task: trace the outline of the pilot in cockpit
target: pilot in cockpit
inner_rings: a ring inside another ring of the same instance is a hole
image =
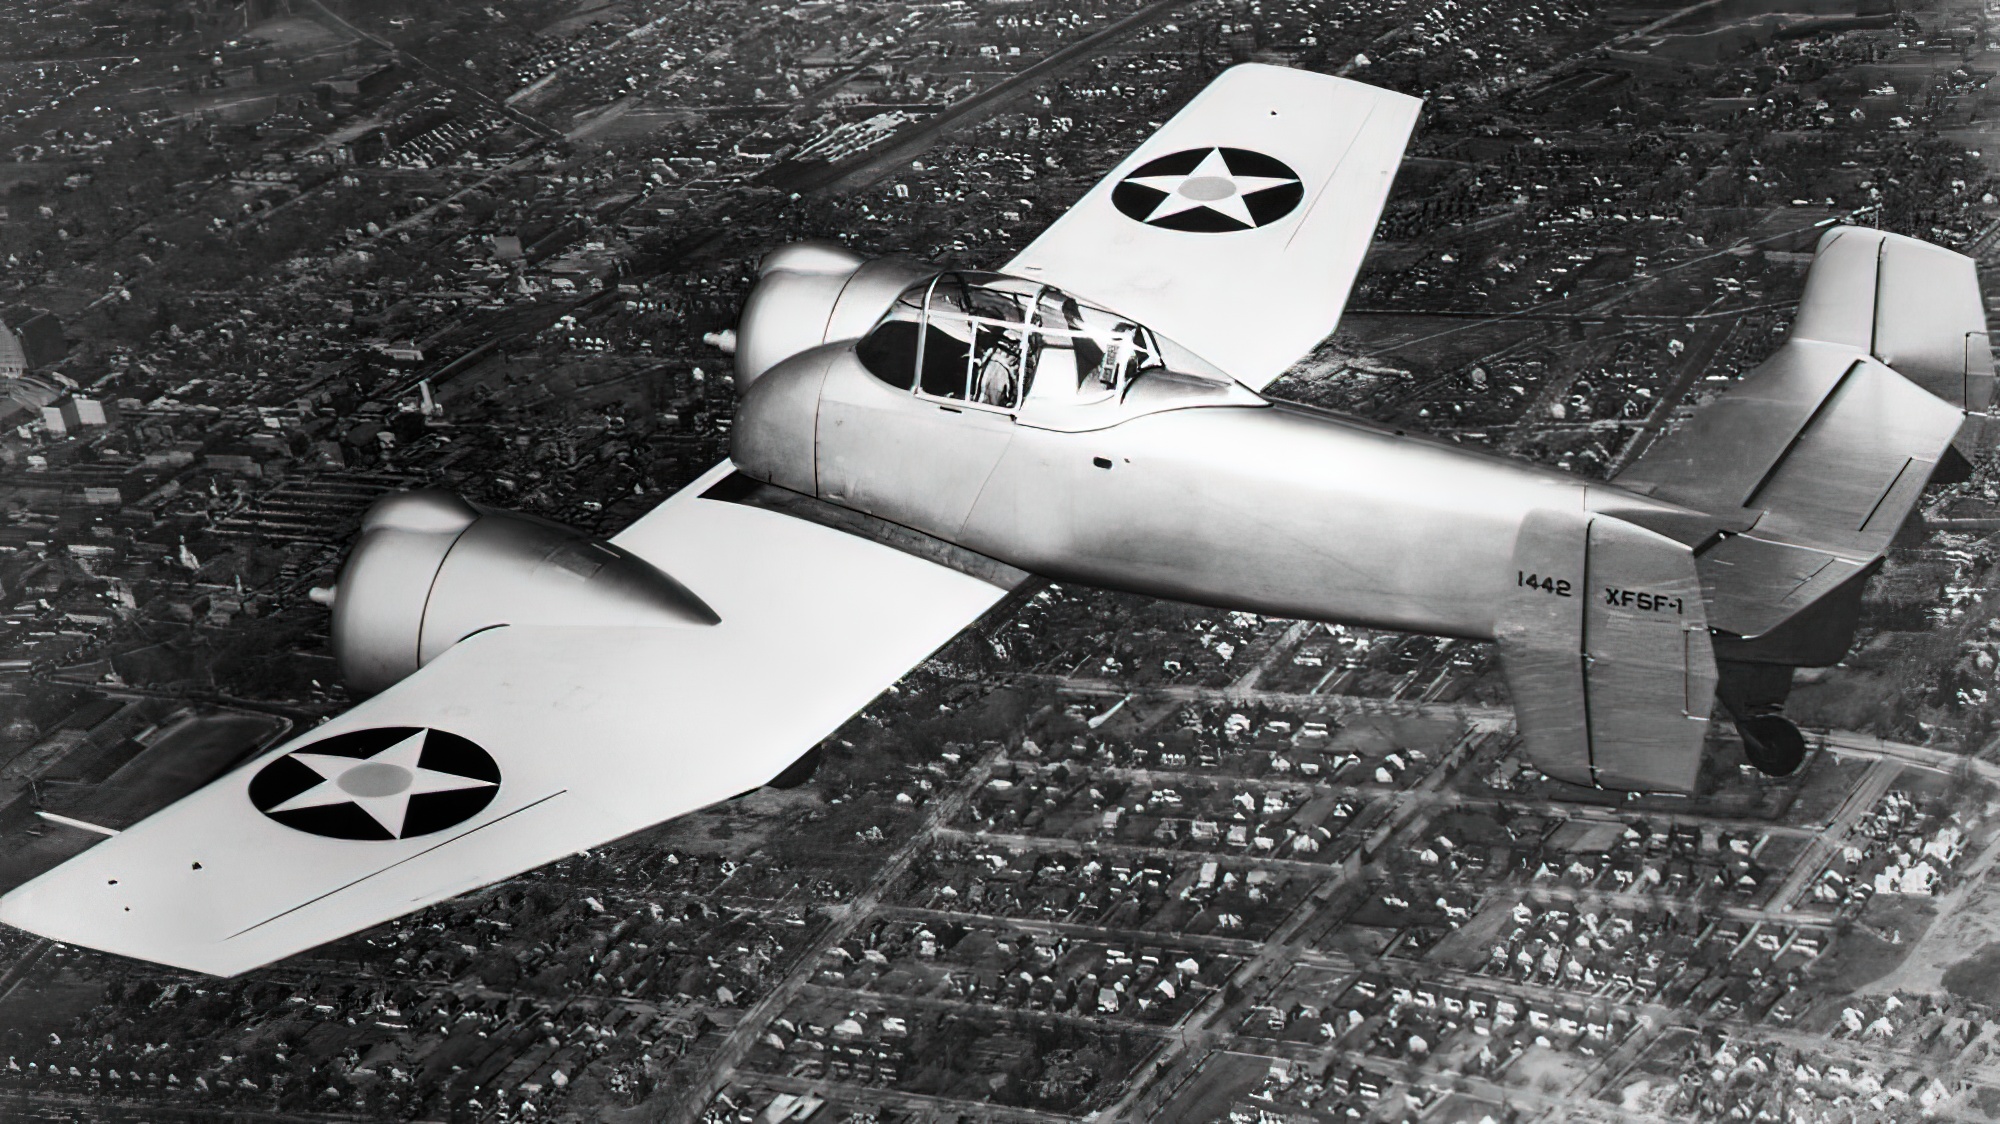
[[[874,330],[856,344],[855,353],[867,370],[889,385],[936,399],[951,399],[1009,412],[1082,407],[1118,398],[1141,370],[1160,363],[1156,342],[1143,328],[1050,288],[1016,281],[976,284],[964,274],[946,273],[905,292]]]
[[[1021,368],[1017,333],[983,328],[977,334],[983,347],[974,355],[975,368],[973,378],[974,402],[1008,409],[1014,408],[1019,402],[1016,374]]]

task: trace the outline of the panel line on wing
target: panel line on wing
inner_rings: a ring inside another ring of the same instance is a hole
[[[1889,481],[1861,521],[1856,527],[1857,531],[1867,531],[1878,513],[1882,511],[1884,505],[1906,477],[1910,475],[1911,468],[1918,462],[1915,457],[1906,457],[1903,464]]]
[[[1889,242],[1884,238],[1876,247],[1873,282],[1872,286],[1873,296],[1870,307],[1870,319],[1868,327],[1869,339],[1868,350],[1870,355],[1879,357],[1882,350],[1880,344],[1880,328],[1883,321],[1883,284],[1884,278],[1883,261],[1887,257]]]
[[[1857,359],[1849,364],[1778,453],[1776,458],[1746,495],[1740,506],[1747,508],[1753,506],[1758,497],[1778,476],[1788,459],[1831,408],[1851,381],[1855,373],[1864,366],[1865,360]]]
[[[566,793],[568,789],[560,789],[468,830],[357,878],[255,923],[224,938],[231,940],[344,891],[484,829],[497,824]]]
[[[1384,102],[1372,100],[1358,127],[1349,135],[1347,143],[1333,163],[1331,172],[1323,178],[1312,199],[1301,214],[1283,248],[1289,252],[1293,243],[1306,228],[1316,211],[1318,205],[1325,197],[1344,168],[1348,156],[1367,132],[1368,122]]]

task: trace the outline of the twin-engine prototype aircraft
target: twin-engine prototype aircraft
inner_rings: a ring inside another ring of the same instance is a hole
[[[1415,99],[1340,79],[1261,65],[1228,70],[998,273],[947,270],[805,244],[769,255],[735,337],[740,402],[731,458],[608,541],[427,490],[388,498],[371,510],[332,595],[334,646],[361,704],[0,898],[0,920],[59,940],[228,976],[780,779],[840,724],[1032,574],[1232,608],[1497,642],[1529,758],[1561,780],[1618,789],[1693,791],[1716,702],[1734,719],[1753,762],[1776,774],[1798,767],[1804,741],[1779,712],[1794,667],[1836,663],[1852,641],[1861,586],[1993,384],[1983,311],[1971,260],[1910,239],[1845,227],[1823,237],[1788,341],[1606,484],[1266,398],[1260,391],[1335,327],[1420,107]]]

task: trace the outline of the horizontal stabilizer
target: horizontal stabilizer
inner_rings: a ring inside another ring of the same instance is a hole
[[[1722,539],[1700,555],[1697,568],[1710,588],[1713,618],[1723,630],[1741,637],[1760,637],[1805,609],[1867,567],[1866,562],[1817,549],[1740,534]]]
[[[1660,440],[1615,480],[1620,487],[1712,514],[1720,525],[1743,529],[1701,544],[1698,561],[1710,624],[1742,639],[1763,636],[1873,564],[1907,519],[1965,421],[1965,402],[1983,410],[1991,394],[1992,370],[1977,282],[1969,259],[1924,243],[1868,230],[1840,228],[1823,237],[1792,334],[1763,364]]]
[[[1528,756],[1543,772],[1569,782],[1632,790],[1693,792],[1714,697],[1716,672],[1693,554],[1686,545],[1614,517],[1589,512],[1545,509],[1528,515],[1514,553],[1518,577],[1497,629],[1499,650]]]

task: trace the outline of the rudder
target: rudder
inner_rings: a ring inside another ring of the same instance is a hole
[[[1541,770],[1564,781],[1618,789],[1691,792],[1695,787],[1716,686],[1716,670],[1693,553],[1686,545],[1613,516],[1579,510],[1541,509],[1525,518],[1513,556],[1518,579],[1501,611],[1495,636],[1528,755]]]

